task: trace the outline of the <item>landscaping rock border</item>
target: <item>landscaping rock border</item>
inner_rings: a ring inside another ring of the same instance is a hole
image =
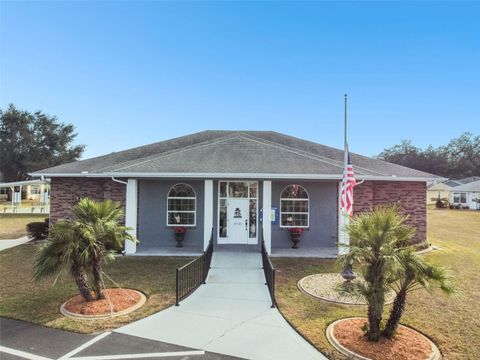
[[[340,274],[334,273],[319,273],[306,276],[301,279],[297,283],[297,287],[300,291],[306,295],[318,300],[321,300],[344,305],[364,306],[368,304],[360,299],[353,298],[349,299],[348,297],[342,296],[344,297],[339,296],[336,298],[325,296],[323,296],[313,293],[306,288],[304,284],[305,281],[313,277],[323,277],[325,278],[323,283],[327,286],[330,286],[330,291],[334,290],[333,289],[332,284],[332,278],[335,278],[335,280],[344,281]],[[393,292],[387,299],[386,304],[390,304],[393,303],[395,294]]]
[[[344,320],[355,319],[365,319],[358,317],[351,317],[349,318],[343,318],[335,321],[328,326],[326,330],[326,335],[327,339],[332,346],[338,351],[344,355],[351,359],[358,360],[372,360],[371,358],[367,358],[348,349],[342,345],[338,342],[334,335],[333,330],[336,324]],[[414,328],[403,325],[399,325],[402,326],[407,327],[414,331],[423,337],[432,347],[432,351],[430,355],[427,360],[437,360],[441,359],[441,354],[437,346],[430,339]]]
[[[140,301],[136,304],[128,308],[118,312],[112,314],[98,315],[85,315],[69,312],[71,311],[66,310],[65,306],[72,298],[63,303],[60,308],[60,313],[65,316],[71,318],[83,320],[95,320],[111,318],[120,316],[128,314],[140,308],[145,304],[147,299],[145,295],[141,292],[137,290],[131,289],[127,289],[140,295]]]
[[[436,250],[441,250],[441,248],[437,246],[433,245],[431,245],[427,248],[422,250],[417,251],[416,254],[418,255],[422,255],[430,252]]]

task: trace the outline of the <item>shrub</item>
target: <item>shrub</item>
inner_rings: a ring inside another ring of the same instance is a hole
[[[452,204],[450,204],[449,207],[449,209],[453,209],[456,207]]]
[[[26,225],[26,229],[28,234],[33,240],[37,241],[45,239],[48,235],[49,225],[49,220],[47,219],[46,218],[44,222],[33,222]]]

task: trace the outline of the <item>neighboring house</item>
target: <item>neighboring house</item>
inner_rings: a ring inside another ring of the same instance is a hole
[[[438,198],[443,199],[447,199],[449,202],[451,192],[456,188],[448,185],[447,186],[447,182],[442,182],[444,183],[434,183],[428,186],[427,187],[427,194],[426,201],[427,199],[427,204],[435,204]]]
[[[49,192],[49,184],[47,181],[35,180],[23,180],[25,181],[20,181],[4,183],[0,183],[0,201],[12,201],[17,203],[23,200],[32,200],[40,203],[44,202],[45,198],[42,194]]]
[[[463,207],[467,207],[473,210],[480,210],[480,180],[475,181],[471,182],[455,187],[452,191],[450,197],[450,203],[454,205],[459,205]]]
[[[0,212],[30,212],[32,213],[37,212],[45,213],[48,212],[50,187],[48,180],[42,180],[37,179],[33,180],[28,180],[4,183],[0,183]],[[31,200],[26,202],[25,199]]]
[[[445,184],[451,187],[452,188],[463,184],[457,180],[450,180],[452,179],[445,181]]]
[[[465,178],[456,180],[458,183],[463,184],[467,184],[473,182],[480,181],[480,176],[473,176]]]
[[[334,249],[337,254],[339,231],[339,191],[343,170],[344,151],[271,131],[206,131],[186,136],[58,166],[36,172],[30,175],[51,177],[51,221],[69,217],[71,208],[80,198],[111,199],[120,202],[125,208],[125,225],[132,227],[140,242],[136,245],[128,241],[125,253],[158,254],[204,251],[211,237],[215,244],[231,245],[241,244],[259,248],[263,238],[269,254],[323,256],[322,249]],[[409,222],[417,228],[415,243],[426,239],[426,182],[441,179],[427,173],[352,153],[351,158],[358,181],[366,180],[354,189],[354,209],[356,213],[371,209],[374,205],[398,202],[405,213],[410,215]],[[302,228],[306,230],[300,242],[300,250],[291,249],[288,228]],[[183,248],[177,249],[172,230],[179,225],[187,229]]]

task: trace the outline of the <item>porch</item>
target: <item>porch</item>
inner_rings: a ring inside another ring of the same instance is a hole
[[[260,246],[263,238],[268,253],[274,257],[303,257],[336,258],[338,251],[337,245],[338,235],[338,181],[316,181],[312,180],[296,181],[281,180],[275,181],[255,179],[247,180],[235,179],[229,180],[167,179],[129,179],[127,183],[126,195],[126,225],[133,228],[132,232],[139,240],[138,244],[128,243],[125,250],[127,255],[157,256],[199,256],[212,238],[216,250],[260,252]],[[292,249],[289,233],[290,228],[301,229],[302,235],[298,249]],[[177,247],[175,232],[179,227],[184,233],[184,238],[181,242],[182,247]]]

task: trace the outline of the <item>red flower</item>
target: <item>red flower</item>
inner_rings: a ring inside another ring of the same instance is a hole
[[[184,227],[175,227],[174,230],[175,233],[178,234],[184,233],[186,232],[186,228]]]
[[[288,231],[291,233],[297,234],[301,234],[305,231],[304,230],[303,228],[288,228]]]

